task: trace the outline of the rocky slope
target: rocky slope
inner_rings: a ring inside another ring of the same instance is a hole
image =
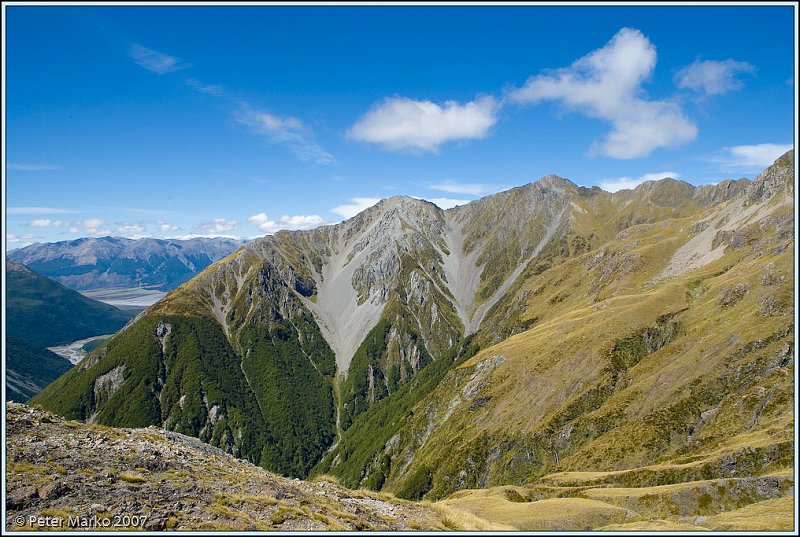
[[[274,475],[189,437],[157,429],[118,429],[72,422],[27,406],[9,403],[7,407],[6,531],[46,529],[28,517],[50,519],[51,529],[74,530],[240,530],[314,531],[319,530],[401,530],[444,529],[440,515],[432,508],[397,499],[388,495],[345,489],[329,481],[303,482]]]
[[[338,225],[300,232],[285,232],[255,240],[168,295],[141,318],[42,393],[35,401],[66,416],[121,426],[158,425],[196,437],[269,469],[292,475],[334,473],[348,486],[390,490],[409,498],[440,498],[459,490],[505,484],[533,486],[545,475],[583,469],[599,472],[627,471],[624,483],[649,486],[744,474],[755,477],[791,467],[791,417],[785,409],[793,372],[793,156],[790,151],[754,181],[728,181],[704,188],[666,179],[612,194],[553,176],[445,212],[420,199],[390,198]],[[664,473],[652,472],[651,465],[664,463]]]
[[[197,238],[188,240],[156,239],[145,238],[136,240],[116,237],[101,237],[32,245],[8,252],[8,260],[23,264],[69,288],[77,290],[147,287],[163,290],[170,290],[187,281],[212,263],[226,256],[241,246],[242,242],[223,238]]]

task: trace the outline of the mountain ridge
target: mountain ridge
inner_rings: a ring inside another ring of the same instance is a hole
[[[270,469],[303,477],[308,471],[336,473],[347,484],[438,497],[465,487],[521,482],[519,476],[496,465],[522,455],[521,449],[540,450],[559,430],[516,431],[517,420],[491,415],[512,429],[491,440],[473,438],[469,419],[489,419],[490,401],[509,401],[504,391],[480,396],[493,385],[516,394],[507,373],[533,383],[523,359],[513,353],[489,368],[475,369],[495,346],[514,338],[547,337],[535,345],[566,373],[588,368],[582,380],[562,386],[563,377],[553,376],[554,385],[563,387],[562,398],[546,399],[546,416],[570,424],[581,407],[596,413],[627,381],[613,380],[639,374],[635,364],[659,350],[639,351],[640,340],[657,336],[671,353],[672,318],[697,320],[686,298],[711,285],[683,279],[725,269],[753,256],[758,244],[785,243],[792,221],[786,220],[793,170],[793,152],[763,173],[758,181],[727,182],[700,188],[677,181],[661,181],[614,193],[580,187],[556,175],[445,211],[414,198],[392,197],[339,224],[306,231],[283,231],[254,241],[211,266],[153,306],[143,318],[89,356],[86,368],[61,378],[36,401],[67,416],[129,426],[156,424],[195,436]],[[202,345],[224,346],[227,366],[246,396],[237,403],[203,369]],[[706,230],[719,258],[697,258],[687,272],[657,279],[680,249]],[[752,261],[744,262],[746,281],[775,325],[786,314],[785,279],[775,289],[756,283]],[[610,331],[600,339],[586,331],[582,338],[598,348],[580,350],[578,339],[567,338],[565,330],[582,319],[605,319]],[[594,448],[608,425],[578,441],[558,440],[560,461],[573,450]],[[124,351],[149,338],[146,367],[134,363]],[[123,386],[94,395],[99,377],[115,371]],[[489,461],[474,471],[487,478],[456,479],[468,459]],[[152,409],[135,420],[110,410],[124,405]],[[579,350],[580,359],[554,352],[550,346],[562,339]],[[785,278],[786,246],[774,256],[774,278]],[[715,319],[728,310],[702,297],[702,306]],[[614,358],[613,345],[636,347],[634,358]],[[534,477],[551,468],[551,463],[523,464]],[[727,210],[736,230],[714,228]],[[441,461],[443,445],[461,451],[456,459]],[[496,458],[485,451],[487,440],[503,447]],[[595,308],[632,312],[603,318]],[[187,388],[200,382],[207,401]],[[778,233],[757,226],[774,221]],[[292,424],[314,424],[315,433]],[[455,398],[454,385],[468,395]],[[246,423],[245,415],[265,424]],[[180,378],[191,373],[191,385]]]
[[[176,287],[210,264],[220,259],[240,246],[242,241],[220,238],[198,238],[187,240],[144,238],[134,239],[107,236],[97,238],[91,237],[53,243],[37,243],[8,252],[8,259],[24,264],[70,288],[83,291],[91,289],[149,287],[162,290],[170,290]]]

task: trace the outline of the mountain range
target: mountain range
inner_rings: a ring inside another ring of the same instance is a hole
[[[124,427],[159,426],[203,441],[274,472],[299,477],[332,474],[346,486],[393,492],[402,498],[441,500],[460,515],[499,524],[509,505],[565,497],[621,505],[674,525],[686,514],[710,514],[788,495],[793,464],[793,352],[794,154],[789,151],[756,178],[698,187],[670,179],[646,182],[632,190],[610,193],[552,176],[445,211],[426,201],[403,197],[388,198],[345,222],[308,231],[281,232],[250,242],[180,286],[32,400],[65,417]]]
[[[230,254],[242,245],[243,241],[223,238],[196,238],[187,240],[142,238],[137,240],[117,237],[99,237],[49,243],[38,243],[8,252],[8,260],[25,265],[43,275],[56,281],[69,288],[82,291],[95,289],[144,287],[168,291],[187,281],[212,263]]]

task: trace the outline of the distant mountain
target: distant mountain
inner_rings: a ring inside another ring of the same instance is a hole
[[[388,491],[408,499],[458,499],[456,507],[480,518],[511,512],[512,504],[567,499],[571,509],[607,503],[679,524],[678,516],[711,515],[759,501],[781,500],[792,487],[785,478],[794,466],[792,401],[794,384],[794,152],[788,152],[755,179],[697,187],[667,178],[614,193],[580,186],[554,175],[445,211],[425,201],[404,197],[388,198],[342,223],[307,231],[284,231],[252,241],[165,297],[31,401],[67,417],[122,427],[158,426],[197,438],[270,470],[299,477],[332,473],[348,486]],[[492,499],[466,490],[513,484],[515,493]]]
[[[244,242],[225,238],[199,238],[184,240],[143,238],[138,240],[110,237],[84,238],[53,243],[39,243],[8,252],[8,260],[23,264],[71,289],[80,290],[146,287],[168,291],[187,281],[211,264],[237,250]]]
[[[8,338],[6,342],[6,400],[21,402],[26,401],[72,367],[71,363],[66,359],[46,349],[34,346],[16,338]]]
[[[10,337],[23,341],[40,348],[64,344],[96,335],[114,333],[126,324],[135,314],[90,299],[47,278],[20,264],[8,261],[6,267],[6,296],[7,332]]]

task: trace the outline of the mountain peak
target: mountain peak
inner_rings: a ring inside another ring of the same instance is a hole
[[[549,174],[532,183],[534,185],[560,190],[564,190],[567,188],[576,186],[574,183],[567,179],[553,174]]]

